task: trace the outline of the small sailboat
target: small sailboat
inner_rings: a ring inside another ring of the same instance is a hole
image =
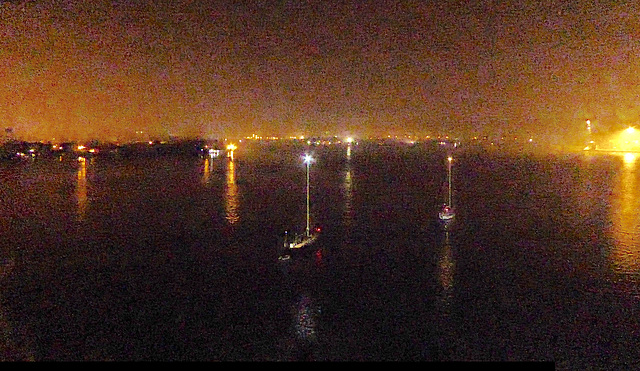
[[[299,249],[312,244],[316,241],[320,233],[321,229],[317,227],[312,230],[310,227],[310,180],[309,171],[310,165],[314,160],[312,156],[306,154],[304,157],[304,162],[307,168],[306,179],[307,179],[306,192],[306,228],[304,234],[292,235],[285,231],[284,242],[284,249]],[[291,255],[285,254],[279,257],[280,260],[288,260]]]
[[[444,204],[441,211],[439,212],[439,216],[440,220],[447,222],[453,220],[455,216],[455,211],[453,207],[452,200],[452,179],[451,172],[452,162],[452,158],[450,155],[448,158],[448,203]]]

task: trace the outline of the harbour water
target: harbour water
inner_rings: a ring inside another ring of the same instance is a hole
[[[453,155],[453,200],[458,215],[446,232],[436,217],[446,195],[446,152],[413,146],[312,147],[316,161],[311,167],[311,217],[324,231],[315,246],[295,253],[288,262],[277,261],[277,245],[282,231],[305,227],[305,166],[301,160],[304,148],[253,147],[238,151],[233,158],[171,156],[123,160],[92,158],[79,161],[36,161],[1,165],[0,198],[1,264],[0,327],[3,360],[42,360],[355,361],[438,361],[471,360],[494,361],[552,361],[561,369],[624,368],[639,364],[640,239],[640,158],[615,154],[599,155],[575,154],[536,155],[457,151]]]

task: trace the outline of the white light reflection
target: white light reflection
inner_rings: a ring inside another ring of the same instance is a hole
[[[88,199],[87,196],[87,168],[86,159],[83,157],[78,158],[77,182],[76,191],[76,195],[78,207],[78,219],[83,220],[85,216]]]
[[[343,184],[344,194],[344,202],[343,219],[347,236],[352,227],[354,218],[353,201],[353,188],[352,171],[350,167],[346,170]]]
[[[454,277],[455,265],[450,238],[449,231],[445,231],[444,240],[440,245],[437,267],[437,275],[440,285],[440,289],[436,297],[436,301],[435,305],[437,318],[435,326],[436,337],[439,339],[439,343],[448,343],[454,340],[454,334],[452,333],[451,322],[452,309],[454,292]]]
[[[319,312],[319,309],[311,298],[305,295],[301,295],[296,303],[295,318],[294,324],[295,332],[298,338],[299,339],[304,341],[313,342],[317,339],[317,316]]]
[[[238,211],[239,206],[238,195],[238,190],[236,182],[235,167],[235,161],[228,161],[227,164],[228,164],[226,182],[225,202],[226,218],[229,224],[233,225],[239,222],[240,219]]]
[[[445,297],[448,297],[450,293],[454,283],[454,277],[453,273],[454,269],[454,265],[451,248],[449,231],[445,231],[445,240],[442,246],[441,251],[438,267],[439,267],[439,279],[442,286],[443,292],[446,294]]]

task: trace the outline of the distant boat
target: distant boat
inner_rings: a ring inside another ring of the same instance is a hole
[[[451,175],[452,157],[448,157],[448,203],[444,204],[440,212],[439,211],[439,216],[440,220],[447,222],[453,220],[455,216],[455,211],[453,207],[452,200],[452,179]]]
[[[285,238],[285,246],[291,249],[299,249],[312,244],[316,241],[319,236],[320,228],[315,228],[312,232],[307,234],[306,232],[303,234],[295,235],[289,238]]]
[[[318,226],[311,231],[310,224],[310,183],[309,168],[312,161],[313,163],[313,158],[308,154],[303,158],[307,168],[306,180],[307,178],[306,193],[306,228],[304,234],[295,234],[291,235],[287,232],[285,232],[284,239],[284,246],[283,244],[284,251],[292,249],[299,249],[313,244],[318,238],[321,230]],[[279,260],[284,261],[288,260],[292,257],[287,253],[285,252],[279,256]]]

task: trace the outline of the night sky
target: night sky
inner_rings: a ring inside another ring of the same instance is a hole
[[[544,136],[555,140],[583,132],[585,119],[590,119],[595,131],[611,130],[640,123],[640,12],[635,2],[573,1],[332,1],[328,0],[266,1],[255,0],[237,1],[0,1],[0,124],[14,129],[15,135],[30,140],[165,138],[169,135],[217,138],[251,135],[353,135],[358,136],[451,133],[458,135],[502,133]]]

